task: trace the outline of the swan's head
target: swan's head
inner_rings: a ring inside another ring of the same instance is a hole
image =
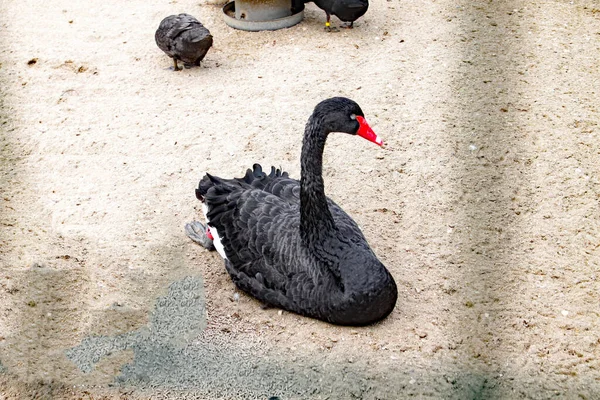
[[[341,97],[335,97],[320,102],[315,108],[313,115],[319,116],[318,120],[323,124],[326,132],[341,132],[360,136],[380,146],[384,145],[382,139],[378,137],[366,121],[363,111],[357,103],[347,98]]]

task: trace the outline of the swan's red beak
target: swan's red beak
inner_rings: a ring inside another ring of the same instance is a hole
[[[359,128],[357,134],[362,137],[380,146],[384,145],[383,144],[383,140],[377,136],[377,135],[372,129],[364,118],[360,116],[356,116],[356,119],[359,123]]]

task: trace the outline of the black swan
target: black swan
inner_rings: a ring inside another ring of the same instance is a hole
[[[335,97],[318,103],[306,125],[301,156],[301,182],[290,178],[287,173],[273,167],[267,175],[257,163],[243,178],[225,179],[206,174],[196,190],[196,197],[202,201],[207,225],[195,221],[186,225],[186,232],[191,239],[209,249],[214,246],[224,259],[226,268],[236,286],[268,305],[340,325],[367,325],[384,318],[394,309],[397,298],[397,289],[394,279],[372,251],[358,226],[341,208],[325,195],[322,174],[322,157],[328,133],[340,132],[361,136],[381,146],[382,142],[369,126],[359,105],[350,99]]]
[[[369,5],[368,0],[307,0],[307,2],[313,1],[318,7],[326,12],[327,19],[325,25],[325,30],[332,31],[330,19],[332,14],[339,18],[342,21],[350,23],[343,27],[351,29],[353,28],[353,22],[362,16],[366,13]]]
[[[159,48],[166,53],[169,57],[173,58],[175,71],[180,70],[177,63],[178,60],[183,61],[185,66],[190,67],[194,65],[198,67],[213,43],[213,39],[210,33],[197,19],[190,15],[184,13],[177,15],[172,15],[163,19],[160,24],[155,34],[155,40]]]

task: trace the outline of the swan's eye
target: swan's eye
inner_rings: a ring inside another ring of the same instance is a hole
[[[351,114],[350,117],[352,120],[356,120],[356,115],[355,114]]]

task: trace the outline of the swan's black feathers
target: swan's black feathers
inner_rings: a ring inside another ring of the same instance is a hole
[[[292,182],[297,182],[296,180],[290,179],[288,173],[271,166],[271,172],[267,175],[262,171],[262,167],[258,164],[254,164],[252,169],[248,169],[244,177],[240,178],[226,179],[215,177],[207,173],[204,178],[200,181],[199,186],[196,190],[196,198],[202,200],[207,191],[214,185],[223,184],[233,186],[237,186],[241,188],[252,188],[261,189],[276,195],[282,197],[286,185]],[[274,185],[276,188],[271,189]]]
[[[353,116],[364,115],[356,103],[344,98],[335,98],[320,102],[306,126],[301,160],[302,172],[302,183],[289,177],[287,173],[273,167],[267,175],[257,163],[242,178],[224,179],[206,174],[199,183],[196,195],[207,207],[206,218],[212,232],[219,237],[225,258],[225,266],[236,286],[265,303],[304,315],[342,325],[363,325],[375,322],[387,316],[394,308],[397,298],[397,289],[393,278],[371,249],[357,224],[334,202],[324,195],[322,175],[322,152],[328,132],[342,132],[356,134],[359,124]],[[321,118],[326,113],[330,118]]]
[[[344,286],[337,268],[323,269],[307,268],[299,255],[303,250],[299,245],[301,241],[299,233],[300,220],[299,199],[300,183],[273,167],[271,175],[260,174],[260,165],[255,165],[243,178],[223,179],[207,174],[201,181],[197,190],[208,207],[207,219],[219,234],[227,256],[226,267],[234,282],[241,289],[271,305],[309,315],[327,314],[342,301],[333,301],[336,293],[343,295]],[[329,208],[334,219],[338,230],[351,246],[374,256],[357,224],[334,202],[328,198]],[[334,264],[340,257],[341,243],[323,243],[322,262]],[[323,289],[323,283],[328,283],[329,288]],[[307,293],[311,293],[311,300],[307,301]],[[330,303],[326,310],[321,306]],[[262,277],[256,280],[257,273]]]

